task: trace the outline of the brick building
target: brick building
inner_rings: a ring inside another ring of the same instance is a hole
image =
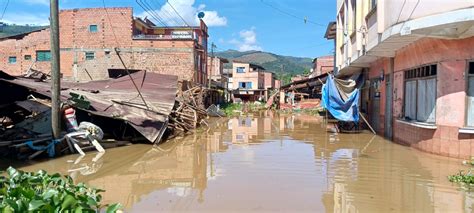
[[[323,56],[315,58],[314,57],[313,63],[312,72],[310,73],[309,78],[312,78],[329,72],[333,71],[334,67],[334,56],[330,55],[326,56]]]
[[[200,26],[182,27],[159,27],[147,19],[134,18],[132,8],[124,7],[122,8],[93,8],[61,10],[59,15],[60,23],[61,71],[64,78],[79,81],[99,80],[124,75],[124,67],[115,52],[116,48],[127,67],[132,71],[137,70],[145,70],[165,74],[177,75],[180,80],[189,80],[203,85],[207,85],[207,26],[201,21]],[[17,36],[0,39],[1,54],[0,59],[0,70],[15,75],[25,74],[30,68],[44,72],[49,74],[51,57],[48,28],[42,30],[30,32]]]

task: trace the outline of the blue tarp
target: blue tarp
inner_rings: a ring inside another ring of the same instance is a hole
[[[342,99],[333,76],[329,75],[327,78],[325,83],[322,88],[322,101],[321,106],[327,110],[338,120],[344,121],[359,122],[359,116],[358,112],[359,108],[359,101],[360,93],[358,88],[355,88],[353,92],[349,94],[347,100]]]

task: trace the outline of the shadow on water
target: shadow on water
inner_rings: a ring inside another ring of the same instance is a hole
[[[410,212],[414,211],[431,212],[471,212],[474,204],[473,196],[460,191],[446,179],[446,175],[457,172],[460,167],[458,160],[430,155],[389,142],[380,137],[365,133],[357,134],[338,134],[327,132],[324,118],[305,114],[282,115],[269,111],[235,118],[221,118],[209,122],[209,126],[195,134],[173,140],[154,147],[147,145],[136,145],[107,150],[103,157],[90,152],[83,158],[76,156],[68,156],[31,165],[24,165],[22,169],[32,171],[40,169],[72,175],[77,182],[85,182],[95,187],[105,189],[104,202],[120,202],[131,212],[157,211],[224,211],[228,210],[257,211],[272,211],[277,210],[292,211],[361,212]]]

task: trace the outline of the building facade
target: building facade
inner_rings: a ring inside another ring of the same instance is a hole
[[[427,152],[457,158],[467,158],[474,155],[474,47],[474,2],[461,0],[439,1],[435,4],[429,1],[365,0],[337,0],[337,16],[335,25],[336,61],[337,75],[341,77],[362,74],[366,79],[361,96],[361,111],[368,114],[370,123],[378,133],[399,143],[408,145]]]
[[[125,71],[122,60],[130,71],[143,70],[165,74],[177,75],[180,80],[193,81],[202,85],[207,85],[207,42],[208,36],[206,24],[201,21],[200,26],[184,27],[159,27],[147,19],[134,18],[132,8],[93,8],[61,10],[59,14],[60,28],[61,72],[64,78],[79,81],[99,80],[124,75]],[[49,29],[29,33],[20,38],[16,37],[0,39],[0,47],[2,51],[0,58],[0,69],[14,75],[24,74],[31,69],[49,73],[51,56],[49,38]],[[117,56],[118,51],[121,57]]]
[[[276,79],[275,74],[272,72],[266,70],[262,67],[254,64],[234,61],[233,65],[231,83],[233,90],[233,98],[239,98],[244,101],[266,101],[273,90],[280,88],[280,81]]]
[[[334,67],[334,56],[330,55],[328,56],[323,56],[315,58],[314,57],[312,70],[309,76],[309,78],[313,78],[329,72],[333,71]]]

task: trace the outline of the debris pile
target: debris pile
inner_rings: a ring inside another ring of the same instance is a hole
[[[204,94],[206,89],[199,86],[195,86],[185,90],[179,90],[176,98],[175,105],[169,117],[168,129],[171,137],[185,133],[186,133],[195,129],[202,123],[205,123],[204,119],[207,118],[207,112],[204,105]],[[189,87],[187,85],[182,87]]]

